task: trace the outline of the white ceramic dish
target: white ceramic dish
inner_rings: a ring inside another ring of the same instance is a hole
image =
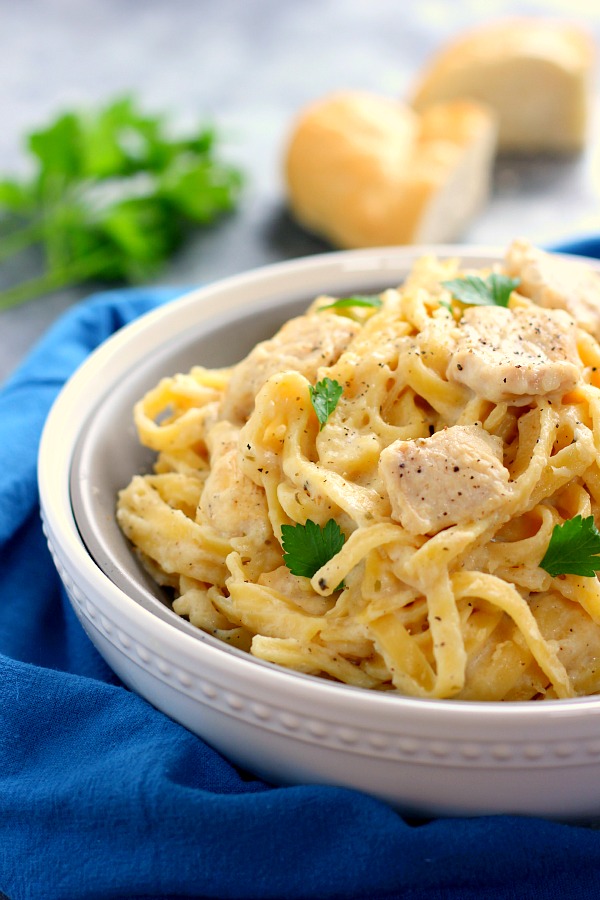
[[[160,591],[141,572],[114,521],[115,492],[150,461],[138,445],[131,421],[132,403],[161,376],[189,369],[194,362],[210,366],[231,364],[319,293],[372,292],[401,282],[415,257],[426,252],[461,256],[467,265],[480,266],[500,257],[494,250],[438,247],[340,252],[274,265],[197,290],[122,329],[91,356],[64,387],[47,420],[40,449],[39,478],[42,512],[50,548],[74,609],[91,640],[124,683],[241,766],[275,783],[333,783],[357,788],[387,800],[404,812],[423,815],[532,814],[565,819],[600,818],[600,697],[538,703],[476,703],[420,700],[366,691],[295,673],[254,659],[198,631],[173,613]]]

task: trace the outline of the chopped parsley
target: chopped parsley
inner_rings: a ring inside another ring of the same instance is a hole
[[[327,377],[309,388],[311,402],[320,424],[321,431],[331,414],[335,409],[343,391],[343,387],[338,382]]]
[[[545,554],[539,566],[553,577],[558,575],[569,574],[587,577],[593,577],[600,568],[600,533],[595,524],[593,516],[584,518],[578,515],[560,525],[555,525]]]
[[[310,578],[342,549],[345,541],[345,537],[335,519],[330,519],[323,528],[309,518],[304,525],[285,525],[281,526],[282,544],[284,552],[284,563],[292,574]]]
[[[363,307],[380,308],[383,302],[378,295],[367,295],[357,294],[351,296],[338,299],[331,303],[319,307],[319,311],[330,309],[335,309],[353,307]]]
[[[516,289],[520,283],[520,279],[514,279],[501,274],[492,273],[485,280],[478,276],[469,275],[464,277],[442,282],[443,286],[450,290],[454,298],[466,305],[490,305],[507,307],[512,291]]]

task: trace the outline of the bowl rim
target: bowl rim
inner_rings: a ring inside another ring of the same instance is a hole
[[[481,723],[497,721],[520,723],[557,724],[583,713],[600,715],[600,695],[538,701],[476,701],[412,697],[389,691],[373,691],[301,673],[257,659],[241,651],[201,640],[162,621],[110,580],[89,553],[79,533],[73,511],[69,487],[77,430],[72,428],[74,438],[65,440],[63,422],[75,413],[84,387],[109,365],[113,384],[133,365],[118,353],[131,342],[154,336],[158,347],[181,330],[181,319],[196,311],[195,322],[211,320],[210,303],[220,299],[219,315],[223,313],[223,301],[227,298],[227,308],[241,311],[244,307],[236,292],[248,288],[259,296],[269,287],[302,275],[309,281],[327,271],[363,274],[373,271],[384,276],[424,255],[500,261],[506,248],[448,244],[335,251],[265,265],[183,292],[180,296],[144,314],[118,330],[90,354],[71,375],[52,404],[43,429],[38,454],[38,482],[42,514],[46,528],[57,540],[57,544],[90,591],[101,589],[104,598],[116,612],[126,614],[140,625],[140,633],[150,635],[160,632],[161,645],[174,654],[183,654],[192,662],[204,653],[217,670],[232,667],[239,672],[240,684],[267,679],[266,686],[275,693],[279,684],[298,698],[307,693],[308,702],[323,701],[384,722],[382,716],[390,723],[402,709],[419,718],[428,719],[433,711],[438,724],[448,718],[454,721],[479,719]],[[600,267],[599,262],[585,258],[586,263]],[[271,298],[274,308],[283,301]],[[62,451],[57,460],[56,447]]]

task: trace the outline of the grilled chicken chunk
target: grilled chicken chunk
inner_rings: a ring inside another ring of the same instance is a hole
[[[430,437],[392,443],[381,453],[379,470],[392,505],[392,517],[412,534],[434,534],[451,525],[467,523],[488,515],[500,506],[509,493],[509,474],[502,461],[502,440],[488,434],[481,426],[452,426],[436,433]]]
[[[211,429],[208,440],[210,453],[211,469],[204,486],[200,500],[200,515],[220,533],[229,537],[252,535],[259,541],[268,537],[269,524],[267,505],[264,491],[241,472],[237,460],[237,441],[239,429],[222,420]]]
[[[257,345],[244,360],[236,366],[224,398],[221,410],[221,417],[242,425],[246,421],[253,409],[256,395],[268,378],[275,374],[286,371],[301,372],[309,381],[315,381],[319,368],[334,364],[361,326],[348,318],[331,313],[319,313],[297,317],[287,322],[273,338]]]
[[[588,264],[574,259],[564,259],[556,255],[548,253],[532,245],[527,240],[521,239],[512,242],[507,251],[505,259],[505,267],[507,274],[520,279],[519,293],[527,297],[541,307],[555,309],[564,309],[577,321],[580,326],[600,340],[600,274]]]
[[[544,310],[533,307],[512,310],[502,307],[484,306],[468,308],[458,324],[454,348],[448,365],[447,376],[449,380],[461,383],[473,389],[478,395],[494,402],[506,401],[521,406],[536,397],[565,393],[577,385],[580,375],[576,342],[576,328],[572,319],[563,310]]]

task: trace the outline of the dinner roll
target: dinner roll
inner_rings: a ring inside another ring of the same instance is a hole
[[[451,241],[458,238],[487,198],[496,143],[495,117],[487,108],[467,100],[437,105],[418,115],[407,104],[375,94],[349,91],[332,94],[316,102],[300,114],[292,130],[285,158],[285,178],[290,209],[301,225],[337,246],[345,248]]]
[[[547,19],[519,18],[492,22],[464,34],[441,50],[421,75],[413,88],[412,101],[415,110],[421,111],[433,103],[446,102],[462,97],[486,103],[497,112],[499,126],[498,145],[500,150],[523,152],[574,152],[582,149],[587,136],[594,50],[592,38],[579,26]]]

